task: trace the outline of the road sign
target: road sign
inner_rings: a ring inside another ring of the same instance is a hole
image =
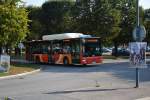
[[[135,68],[147,68],[146,61],[146,54],[145,56],[146,47],[147,43],[145,42],[132,42],[129,44],[130,52],[130,65]]]
[[[0,70],[2,71],[6,71],[4,72],[9,71],[10,67],[10,56],[8,55],[0,55]]]
[[[144,26],[142,25],[140,26],[136,26],[133,31],[133,37],[135,41],[140,41],[144,40],[144,39],[146,36],[146,31]]]
[[[22,44],[21,41],[18,45],[19,48],[22,49],[24,48],[23,42]]]

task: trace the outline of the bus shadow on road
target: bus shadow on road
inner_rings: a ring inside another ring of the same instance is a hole
[[[44,64],[46,65],[41,65],[41,71],[51,72],[55,71],[53,72],[57,71],[55,72],[59,71],[57,72],[71,72],[69,71],[74,72],[78,72],[79,69],[86,69],[97,67],[99,66],[97,65],[87,65],[89,66],[83,65],[63,65],[53,64],[55,65],[49,64]],[[63,70],[63,69],[67,69],[68,70]],[[83,70],[81,71],[85,72]],[[92,70],[91,69],[91,71],[92,71]],[[80,72],[80,71],[79,70],[79,72]]]

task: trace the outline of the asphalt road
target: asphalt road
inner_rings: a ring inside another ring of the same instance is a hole
[[[133,68],[129,68],[129,64],[126,62],[120,62],[122,61],[111,63],[108,61],[110,63],[107,63],[95,66],[88,66],[84,67],[78,66],[74,66],[46,65],[42,65],[43,70],[40,72],[35,74],[17,78],[14,79],[0,80],[0,100],[3,100],[4,97],[8,97],[13,99],[14,100],[134,100],[145,97],[150,97],[150,67],[149,65],[147,69],[141,69],[140,72],[140,88],[136,89],[135,87],[134,89],[135,83],[135,69]]]

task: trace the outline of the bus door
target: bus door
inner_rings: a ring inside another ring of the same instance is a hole
[[[72,48],[71,46],[72,50],[72,63],[75,64],[80,64],[80,39],[75,39],[74,41],[73,39],[71,45],[72,43]]]
[[[51,51],[52,49],[51,54],[51,59],[52,61],[51,62],[55,64],[62,64],[61,58],[60,58],[62,54],[62,41],[58,40],[54,40],[56,41],[52,41],[51,46]]]
[[[52,44],[50,42],[48,45],[48,62],[51,63],[52,63]]]

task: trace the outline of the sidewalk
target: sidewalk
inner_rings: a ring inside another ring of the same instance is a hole
[[[129,62],[129,59],[104,59],[103,63],[116,63]],[[149,65],[150,62],[150,59],[146,59],[146,61]]]
[[[125,62],[129,62],[129,60],[127,59],[105,59],[104,58],[103,63],[118,63]]]

